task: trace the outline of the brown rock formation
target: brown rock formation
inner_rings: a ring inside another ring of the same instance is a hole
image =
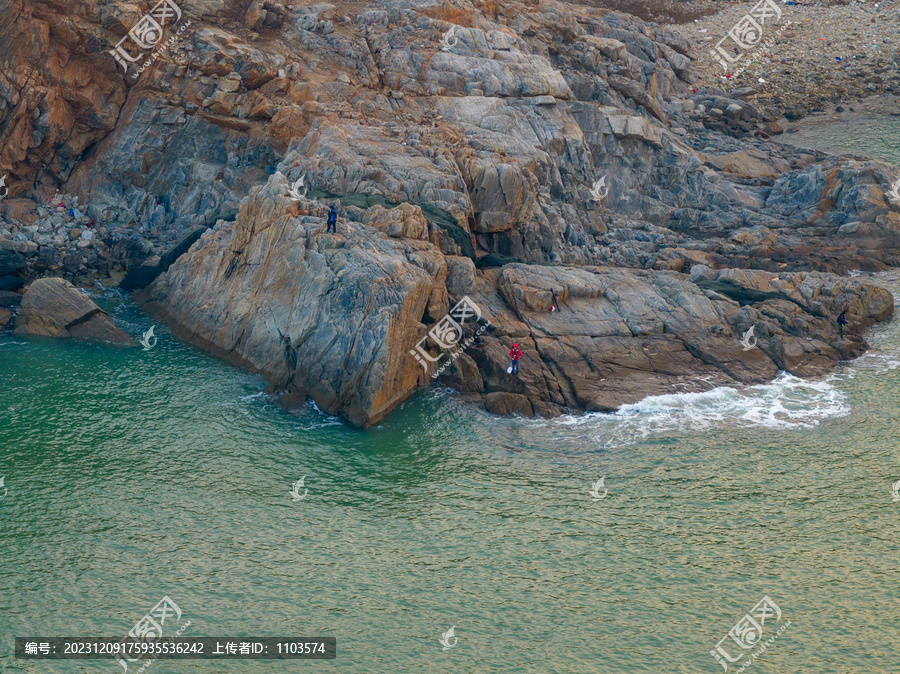
[[[448,308],[445,285],[447,270],[442,254],[430,244],[413,239],[394,239],[377,230],[355,223],[339,223],[337,234],[326,234],[323,219],[309,216],[295,217],[285,177],[278,175],[243,202],[236,223],[219,223],[147,289],[148,308],[176,326],[180,335],[232,361],[265,375],[277,388],[312,397],[322,410],[344,414],[355,424],[368,425],[380,419],[411,392],[417,384],[416,364],[408,354],[424,313],[440,317]]]
[[[117,327],[108,316],[89,298],[65,280],[58,278],[37,279],[26,289],[19,312],[15,320],[15,334],[87,340],[100,340],[122,345],[136,345],[135,341]]]
[[[61,187],[84,198],[84,219],[94,221],[89,241],[54,215],[10,205],[0,225],[0,272],[22,278],[85,271],[95,257],[126,268],[133,288],[152,282],[140,296],[181,334],[223,356],[263,374],[274,384],[360,425],[373,424],[421,384],[451,358],[424,337],[465,294],[482,307],[491,327],[463,326],[470,343],[444,370],[443,379],[499,413],[540,414],[606,409],[655,393],[769,379],[780,369],[813,376],[866,348],[858,330],[894,310],[891,296],[869,285],[823,273],[879,269],[900,263],[900,210],[884,194],[897,172],[887,164],[808,153],[761,140],[729,137],[763,123],[752,105],[709,87],[695,93],[689,43],[671,31],[624,14],[552,0],[495,3],[392,0],[378,3],[184,2],[178,45],[124,74],[108,52],[149,7],[82,0],[76,13],[65,2],[8,0],[10,18],[0,23],[0,108],[0,175],[9,169],[12,197]],[[322,204],[339,198],[342,205],[337,235],[325,233]],[[505,373],[511,339],[522,345],[521,375],[515,380]],[[843,341],[834,333],[834,317],[846,308],[853,328]],[[299,199],[286,196],[301,176],[309,193]],[[745,351],[740,339],[752,326],[758,345]],[[555,291],[562,311],[548,311]]]

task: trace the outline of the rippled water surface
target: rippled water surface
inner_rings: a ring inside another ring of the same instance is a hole
[[[900,114],[900,99],[869,106],[860,106],[861,109],[855,112],[846,111],[838,115],[834,114],[809,117],[789,125],[798,128],[797,133],[787,133],[777,137],[777,140],[794,145],[838,153],[842,152],[858,154],[882,160],[900,166],[900,115],[886,115],[887,110]]]
[[[872,352],[818,381],[782,376],[770,385],[650,398],[612,414],[534,421],[495,418],[458,402],[452,392],[437,389],[415,396],[378,427],[362,433],[310,407],[289,415],[262,393],[263,381],[185,345],[157,325],[158,345],[151,351],[72,342],[19,338],[0,332],[0,472],[7,492],[0,502],[0,672],[121,672],[113,661],[16,661],[11,654],[14,636],[123,636],[166,594],[191,622],[183,636],[336,636],[338,659],[303,663],[156,661],[147,671],[182,672],[719,672],[710,651],[765,594],[778,605],[787,628],[752,665],[752,672],[900,672],[898,539],[900,502],[892,502],[891,485],[900,479],[900,325],[892,320],[869,331]],[[900,117],[877,126],[840,122],[791,135],[790,140],[813,147],[847,147],[900,164]],[[134,336],[150,327],[151,321],[119,295],[98,291],[96,299]],[[869,276],[898,294],[900,274]],[[444,652],[438,638],[453,625],[459,642]],[[289,490],[303,476],[308,496],[295,503]],[[602,476],[604,499],[594,500],[589,490]]]
[[[153,672],[279,672],[317,670],[357,672],[716,672],[720,668],[708,651],[766,594],[792,623],[753,666],[757,671],[899,672],[897,535],[900,504],[891,500],[891,485],[900,478],[896,430],[900,421],[900,328],[892,321],[871,330],[872,352],[823,380],[807,382],[784,375],[772,385],[651,398],[613,414],[535,422],[494,418],[460,403],[446,390],[420,394],[370,432],[356,431],[310,407],[297,416],[283,412],[261,393],[262,381],[179,342],[158,325],[159,343],[152,351],[0,335],[0,470],[9,493],[0,503],[0,670],[26,672],[120,672],[112,661],[15,661],[11,654],[14,635],[122,636],[166,594],[192,623],[183,636],[336,636],[338,660],[311,663],[155,661]],[[98,298],[126,330],[137,336],[152,323],[120,297]],[[443,652],[438,638],[455,625],[458,646]],[[303,475],[309,496],[295,503],[288,492]],[[593,501],[590,486],[604,476],[607,497]],[[897,292],[897,274],[874,277]]]

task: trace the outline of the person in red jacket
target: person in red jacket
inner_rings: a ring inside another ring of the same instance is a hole
[[[521,353],[521,352],[517,344],[513,343],[510,353],[512,374],[518,375],[518,363]]]

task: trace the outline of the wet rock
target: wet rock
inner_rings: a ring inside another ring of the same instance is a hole
[[[0,249],[0,275],[4,276],[13,275],[25,268],[26,264],[25,258],[22,254],[12,250],[8,250]]]
[[[487,410],[492,413],[505,416],[519,415],[517,416],[531,417],[535,415],[530,401],[526,396],[514,393],[502,392],[495,392],[486,395],[484,398],[484,403]]]
[[[692,281],[680,274],[599,268],[578,269],[513,265],[483,273],[482,281],[471,297],[487,312],[495,329],[467,351],[482,379],[474,382],[471,375],[455,381],[469,394],[481,393],[488,410],[527,414],[522,396],[537,410],[538,403],[574,410],[605,411],[650,395],[744,383],[769,381],[780,369],[805,377],[828,372],[839,360],[868,348],[858,331],[892,314],[894,307],[892,294],[869,284],[818,272],[778,274],[749,270],[713,270],[697,264]],[[515,340],[523,350],[519,377],[506,376],[508,347]],[[852,336],[841,341],[835,321],[839,313],[846,310]],[[760,339],[757,346],[746,351],[740,339],[752,325]],[[557,295],[562,311],[548,312],[551,289]],[[697,383],[698,372],[703,372],[706,384]]]
[[[203,227],[195,230],[182,239],[179,243],[160,257],[146,260],[140,265],[128,273],[120,282],[119,287],[125,290],[133,290],[145,287],[166,270],[197,241],[198,241],[207,228]]]
[[[0,290],[0,307],[7,308],[18,307],[21,303],[22,296],[17,293],[9,291],[4,291]]]
[[[0,52],[8,85],[0,88],[0,122],[18,183],[48,197],[60,181],[81,199],[57,194],[32,211],[11,203],[0,225],[0,259],[16,263],[16,276],[130,272],[122,287],[145,287],[148,305],[191,340],[360,425],[373,423],[431,377],[410,352],[463,293],[477,298],[487,314],[503,320],[459,357],[444,379],[497,411],[538,414],[610,408],[702,375],[726,382],[760,381],[779,368],[820,370],[865,348],[855,333],[839,344],[832,336],[830,312],[750,278],[719,277],[724,269],[836,271],[897,265],[898,212],[884,196],[897,172],[886,164],[795,150],[744,135],[775,133],[767,87],[748,82],[759,94],[696,85],[698,54],[680,34],[626,14],[549,0],[494,12],[464,0],[447,9],[404,0],[346,8],[322,4],[285,9],[280,1],[244,1],[236,13],[217,0],[198,3],[192,11],[205,18],[182,52],[171,52],[131,87],[103,49],[88,46],[111,26],[95,24],[95,0],[88,0],[78,24],[58,3],[41,3],[40,21],[0,24]],[[338,234],[326,234],[317,205],[327,198],[342,202]],[[504,373],[510,337],[523,343],[523,374],[515,381]],[[306,179],[308,199],[291,201],[279,172]],[[755,324],[762,346],[747,352],[735,346],[735,336]],[[883,313],[871,302],[852,311],[859,326]],[[12,0],[12,16],[28,16],[31,4]],[[452,48],[440,43],[451,24],[456,26]],[[555,291],[562,311],[548,311]],[[14,31],[32,25],[25,41]]]
[[[0,276],[0,291],[15,291],[23,287],[25,284],[24,280],[19,277],[7,275],[8,276]]]
[[[32,282],[23,295],[19,312],[15,322],[15,334],[89,340],[99,340],[124,345],[135,345],[134,341],[114,324],[107,314],[85,295],[65,280],[58,278],[44,278]]]

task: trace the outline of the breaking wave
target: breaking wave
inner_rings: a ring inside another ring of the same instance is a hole
[[[677,428],[683,430],[704,430],[715,423],[729,420],[773,428],[791,428],[816,426],[821,420],[846,415],[851,410],[845,401],[845,394],[832,384],[832,378],[819,381],[810,381],[782,372],[772,383],[741,388],[719,387],[703,393],[686,393],[651,396],[637,403],[623,406],[615,413],[605,417],[627,422],[637,422],[655,432]]]

